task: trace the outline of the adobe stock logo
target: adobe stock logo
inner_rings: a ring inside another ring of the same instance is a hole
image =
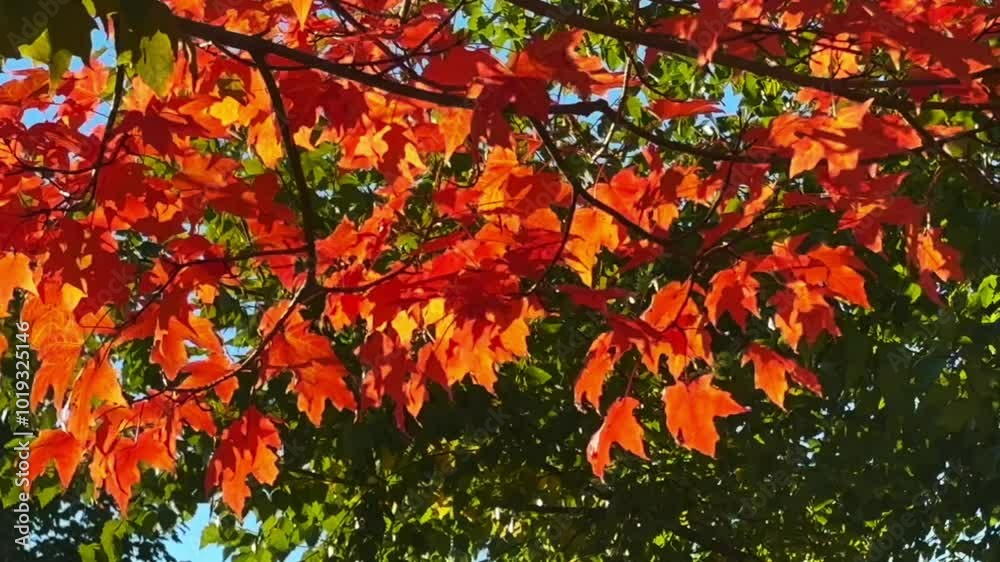
[[[875,562],[879,560],[883,560],[893,553],[900,547],[906,544],[904,540],[906,531],[921,521],[921,515],[929,508],[931,497],[930,491],[922,490],[913,497],[909,503],[916,508],[905,513],[883,525],[884,532],[881,537],[872,541],[867,557],[859,557],[856,562]]]
[[[19,46],[29,44],[46,30],[51,19],[55,17],[71,0],[39,0],[33,13],[21,17],[20,22],[12,21],[11,28],[8,32],[7,39],[12,50],[17,51]],[[29,7],[23,6],[19,8],[25,12],[29,11]],[[20,23],[20,28],[15,27]]]

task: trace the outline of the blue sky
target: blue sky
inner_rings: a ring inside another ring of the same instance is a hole
[[[212,521],[208,503],[203,503],[199,507],[193,519],[187,523],[187,530],[182,535],[180,541],[168,544],[167,551],[181,562],[220,562],[224,560],[222,547],[210,546],[204,549],[200,549],[200,538],[203,530]]]

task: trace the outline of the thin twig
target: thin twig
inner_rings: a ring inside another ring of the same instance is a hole
[[[669,241],[648,231],[609,205],[601,201],[587,191],[568,167],[557,146],[542,123],[537,119],[533,117],[530,119],[544,146],[559,170],[571,185],[573,189],[579,196],[590,204],[606,213],[638,236],[666,247],[669,246]]]

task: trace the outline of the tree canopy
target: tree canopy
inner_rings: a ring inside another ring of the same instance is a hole
[[[202,501],[211,501],[216,516],[202,537],[238,560],[283,560],[292,550],[310,560],[928,560],[943,556],[1000,560],[1000,292],[1000,250],[992,238],[1000,226],[1000,8],[971,0],[584,1],[266,0],[0,0],[0,56],[34,61],[0,82],[0,301],[4,438],[25,429],[15,414],[27,401],[37,430],[24,487],[19,484],[13,438],[0,471],[6,507],[29,487],[46,533],[35,537],[30,555],[47,560],[64,544],[84,560],[168,557],[153,537],[173,537]],[[251,512],[260,525],[239,524]]]

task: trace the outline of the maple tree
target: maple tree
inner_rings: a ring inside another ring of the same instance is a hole
[[[30,393],[31,408],[48,423],[33,445],[31,481],[55,476],[63,489],[83,480],[130,518],[140,486],[198,472],[202,488],[238,517],[287,472],[337,479],[323,463],[292,461],[291,446],[390,416],[396,433],[382,439],[419,439],[429,412],[458,407],[456,396],[476,386],[500,405],[511,399],[505,377],[569,377],[549,399],[576,405],[575,426],[594,427],[576,454],[602,482],[635,458],[655,464],[666,434],[676,448],[715,458],[726,430],[753,411],[793,415],[789,395],[833,396],[825,361],[861,337],[861,323],[882,339],[893,333],[887,314],[903,290],[927,317],[965,305],[971,293],[985,312],[989,251],[964,218],[996,209],[998,128],[997,9],[974,2],[670,2],[561,5],[534,0],[491,3],[398,1],[66,0],[46,12],[9,0],[0,19],[6,57],[25,56],[39,63],[0,83],[0,214],[0,317],[28,323],[36,368]],[[552,353],[553,339],[584,326],[590,348]],[[995,368],[996,349],[969,352],[977,368]],[[105,34],[114,54],[110,61],[90,43],[94,28]],[[973,389],[994,407],[996,383]],[[727,550],[703,536],[688,535],[705,550]],[[938,370],[965,373],[953,359]],[[8,329],[0,350],[16,343]]]

